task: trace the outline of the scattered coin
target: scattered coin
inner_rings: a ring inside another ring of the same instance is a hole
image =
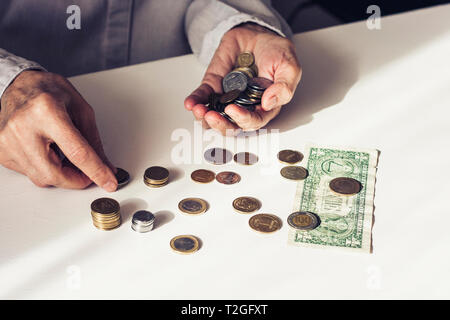
[[[357,180],[352,178],[344,177],[340,177],[334,179],[330,181],[329,185],[331,190],[339,194],[346,195],[353,195],[358,193],[361,191],[362,187],[361,183]]]
[[[204,156],[205,160],[210,163],[218,165],[226,164],[226,163],[230,162],[233,157],[233,154],[229,151],[225,149],[219,148],[212,148],[205,151]]]
[[[308,171],[304,167],[298,166],[287,166],[282,168],[280,172],[283,177],[290,180],[301,180],[305,179],[308,175]]]
[[[294,164],[300,162],[303,158],[304,157],[303,154],[297,151],[289,150],[283,150],[278,153],[278,157],[279,161],[285,163],[290,164]]]
[[[228,171],[223,171],[225,172],[221,172],[216,175],[216,180],[220,183],[228,185],[234,184],[239,182],[241,179],[240,175],[234,172]]]
[[[170,247],[175,251],[182,254],[190,254],[196,252],[199,248],[199,242],[197,238],[193,236],[189,235],[181,235],[173,238],[170,242]]]
[[[319,216],[313,213],[309,212],[294,212],[288,216],[287,221],[290,226],[295,229],[302,230],[312,230],[316,228],[320,225],[320,220]]]
[[[258,156],[252,153],[248,152],[239,152],[241,153],[236,153],[234,156],[234,161],[237,163],[244,165],[252,165],[258,162]]]
[[[117,168],[116,167],[117,171],[115,175],[116,178],[118,183],[118,189],[123,187],[124,186],[129,183],[130,179],[130,176],[128,172],[121,168]]]
[[[256,231],[263,233],[271,233],[281,229],[282,223],[281,219],[274,215],[270,214],[256,214],[249,219],[249,223],[250,227]]]
[[[207,183],[212,182],[215,178],[215,173],[209,170],[201,169],[197,170],[196,170],[191,173],[191,179],[196,182],[201,183]]]
[[[146,169],[144,175],[144,182],[147,186],[152,187],[161,187],[167,184],[168,183],[169,175],[169,171],[165,168],[158,166],[153,166]]]
[[[95,200],[91,204],[91,214],[93,221],[95,227],[101,230],[111,230],[116,228],[121,225],[120,207],[119,203],[115,200],[110,198],[100,198]]]
[[[142,210],[135,212],[132,218],[132,223],[131,228],[135,231],[141,233],[143,233],[148,232],[152,230],[154,225],[155,217],[151,212],[145,210]]]
[[[254,57],[252,53],[250,52],[242,52],[244,53],[240,53],[237,60],[239,68],[240,67],[251,67],[254,63]]]
[[[186,214],[195,215],[201,214],[207,211],[208,206],[206,201],[202,199],[198,198],[186,198],[179,202],[178,206],[179,210]]]
[[[259,200],[255,198],[251,197],[238,197],[240,198],[236,198],[233,202],[233,207],[237,212],[246,214],[251,213],[258,211],[261,207],[261,204]]]
[[[241,92],[237,89],[230,91],[224,94],[220,97],[220,103],[224,104],[228,104],[234,101],[239,96]]]

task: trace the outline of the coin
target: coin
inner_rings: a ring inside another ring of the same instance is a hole
[[[254,69],[247,67],[239,67],[234,70],[234,71],[238,72],[242,72],[243,73],[247,76],[247,80],[252,78],[256,76]],[[247,83],[248,85],[248,82]]]
[[[130,176],[128,172],[123,169],[118,167],[115,176],[117,180],[118,184],[118,189],[126,185],[130,180]]]
[[[191,179],[196,182],[203,183],[207,183],[212,182],[215,178],[215,173],[209,170],[201,169],[197,170],[196,170],[191,173]]]
[[[165,168],[158,166],[153,166],[146,169],[144,175],[145,178],[152,181],[159,182],[167,180],[169,176],[169,171]]]
[[[248,85],[250,89],[254,89],[259,91],[263,91],[270,87],[273,83],[274,82],[266,78],[260,77],[255,77],[248,80]]]
[[[346,195],[353,195],[358,193],[361,191],[362,187],[361,183],[357,180],[352,178],[344,177],[340,177],[334,179],[330,181],[329,186],[331,190],[339,194]]]
[[[263,233],[271,233],[281,229],[282,223],[281,219],[274,215],[270,214],[256,214],[249,219],[249,223],[250,227],[256,231]]]
[[[252,153],[248,152],[239,152],[241,153],[236,153],[233,158],[235,162],[244,165],[252,165],[258,162],[258,156]]]
[[[282,168],[280,172],[283,177],[290,180],[301,180],[305,179],[308,175],[308,171],[303,167],[299,166],[287,166]]]
[[[155,217],[151,212],[144,210],[140,210],[133,214],[131,228],[135,231],[142,233],[151,231],[153,228]]]
[[[181,235],[173,238],[170,242],[170,247],[175,251],[179,253],[186,254],[190,254],[196,252],[199,248],[199,242],[197,238],[193,236],[189,235]]]
[[[199,214],[201,214],[207,211],[207,203],[205,200],[198,198],[186,198],[179,202],[178,206],[179,210],[185,213],[194,215]]]
[[[278,158],[280,162],[291,164],[294,164],[301,161],[303,158],[303,154],[297,151],[289,150],[283,150],[278,153]]]
[[[101,214],[111,214],[115,213],[120,210],[120,206],[118,202],[116,200],[109,198],[101,198],[94,200],[91,204],[91,211]]]
[[[313,213],[309,212],[294,212],[288,216],[287,221],[290,226],[295,229],[302,230],[312,230],[316,228],[320,225],[320,220],[319,216]]]
[[[233,90],[237,89],[244,92],[247,86],[248,77],[242,72],[238,71],[233,71],[229,73],[223,78],[222,84],[224,92],[226,93]]]
[[[238,64],[238,66],[243,67],[249,67],[253,65],[254,63],[254,57],[252,53],[250,52],[242,52],[244,53],[240,53],[237,60]]]
[[[219,148],[212,148],[205,151],[204,156],[205,160],[210,163],[218,165],[224,164],[229,162],[233,158],[233,154],[229,151],[225,149]]]
[[[228,185],[238,183],[241,179],[240,175],[236,173],[229,171],[223,171],[225,172],[221,172],[216,175],[216,180],[220,183]]]
[[[244,196],[246,197],[242,197],[236,198],[233,202],[233,207],[237,212],[246,214],[248,213],[252,213],[260,209],[261,208],[261,204],[259,200],[255,198]]]
[[[228,104],[235,100],[240,95],[241,91],[237,89],[233,90],[232,90],[224,94],[220,97],[220,103],[224,104]]]

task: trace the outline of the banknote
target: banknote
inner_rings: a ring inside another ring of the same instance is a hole
[[[305,157],[304,162],[309,174],[307,179],[298,182],[294,203],[294,211],[307,211],[317,214],[320,218],[320,224],[316,229],[307,231],[293,229],[289,229],[288,243],[294,245],[325,248],[333,248],[352,251],[367,252],[371,251],[372,222],[374,206],[374,196],[376,168],[378,160],[378,151],[361,149],[324,147],[308,145],[305,150]],[[361,183],[362,187],[360,192],[351,196],[335,194],[329,187],[330,180],[338,177],[347,177],[355,179]]]

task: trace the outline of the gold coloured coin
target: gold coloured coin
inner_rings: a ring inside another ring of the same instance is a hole
[[[208,206],[206,201],[202,199],[198,198],[188,198],[181,200],[178,205],[179,210],[186,214],[195,215],[201,214],[207,211]]]
[[[191,174],[191,179],[196,182],[201,183],[208,183],[214,181],[215,177],[215,173],[209,170],[201,169],[200,169],[193,171]]]
[[[234,184],[239,182],[241,179],[240,175],[234,172],[228,171],[223,171],[225,172],[221,172],[216,175],[216,180],[220,183],[228,185]]]
[[[240,213],[247,214],[252,213],[257,211],[261,208],[261,204],[259,200],[255,198],[251,197],[239,197],[234,200],[232,204],[234,209],[238,212]]]
[[[274,215],[270,214],[256,214],[249,219],[249,224],[252,229],[259,232],[264,233],[271,233],[281,229],[282,223],[281,219]]]
[[[280,162],[290,164],[294,164],[300,162],[303,158],[304,157],[303,154],[297,151],[291,150],[283,150],[278,153],[278,158]]]
[[[330,181],[329,186],[331,190],[339,194],[344,195],[353,195],[358,193],[361,191],[362,187],[361,183],[357,180],[352,178],[344,177],[340,177],[334,179]]]
[[[281,169],[280,174],[285,178],[291,180],[304,180],[308,175],[308,171],[304,167],[298,166],[286,166]]]
[[[236,163],[244,165],[252,165],[258,162],[258,156],[252,153],[248,152],[238,152],[240,153],[236,153],[233,158]]]
[[[243,52],[240,54],[239,55],[237,60],[239,68],[240,67],[251,67],[254,63],[254,57],[252,53],[250,52]]]
[[[91,204],[91,211],[95,212],[96,213],[108,215],[106,214],[113,214],[120,210],[120,206],[119,204],[116,200],[109,198],[101,198],[94,200]]]
[[[190,254],[195,252],[198,251],[199,247],[199,243],[198,239],[194,236],[190,235],[182,235],[172,238],[170,242],[170,246],[175,252],[183,254]]]

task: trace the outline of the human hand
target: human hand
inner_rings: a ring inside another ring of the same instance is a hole
[[[23,71],[6,90],[1,98],[0,123],[0,164],[8,168],[28,176],[34,184],[41,187],[52,186],[73,189],[81,189],[87,187],[93,182],[110,192],[115,191],[118,185],[113,171],[117,170],[110,164],[105,155],[95,121],[94,111],[69,82],[61,76],[47,72],[35,71]],[[55,143],[71,163],[61,160],[54,149]]]
[[[293,43],[289,40],[279,36],[267,29],[254,24],[244,24],[229,31],[224,35],[220,44],[213,57],[200,86],[187,97],[184,103],[186,109],[193,112],[195,118],[202,121],[205,127],[212,127],[225,135],[227,130],[240,128],[246,131],[256,130],[264,126],[280,112],[282,106],[288,103],[292,98],[301,77],[301,68],[297,59]],[[272,80],[275,83],[265,90],[260,105],[252,112],[233,104],[227,106],[224,112],[235,121],[236,125],[222,117],[218,112],[209,110],[205,105],[211,92],[222,93],[222,78],[234,68],[238,55],[246,51],[254,54],[259,76]]]

